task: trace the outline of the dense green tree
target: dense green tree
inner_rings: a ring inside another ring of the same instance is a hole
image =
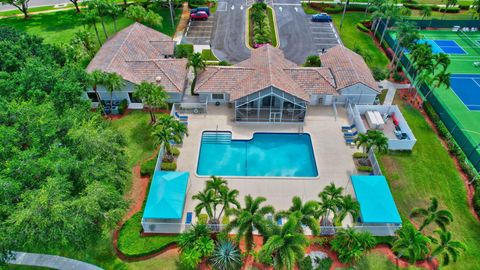
[[[284,269],[291,270],[295,268],[296,264],[304,258],[305,254],[305,249],[309,242],[303,233],[298,231],[298,226],[302,226],[300,224],[301,212],[294,212],[289,217],[287,222],[283,225],[278,234],[271,235],[260,251],[259,257],[263,257],[267,256],[272,258],[274,268],[280,270]]]
[[[227,214],[234,217],[227,227],[227,231],[237,228],[237,239],[239,240],[243,237],[245,241],[245,246],[248,253],[253,247],[253,232],[255,228],[263,237],[267,237],[268,227],[268,222],[266,219],[267,214],[274,215],[274,209],[271,205],[261,206],[267,199],[263,197],[258,197],[254,198],[250,195],[245,196],[245,204],[244,208],[232,208],[227,210]]]
[[[191,94],[194,95],[194,91],[196,80],[198,75],[198,71],[203,70],[206,68],[206,62],[203,58],[201,54],[202,53],[193,53],[189,58],[188,60],[187,67],[192,68],[193,68],[194,75],[194,79],[191,86]]]
[[[143,7],[139,5],[132,5],[127,8],[125,13],[126,17],[140,23],[144,23],[154,27],[160,27],[162,26],[163,18],[152,10],[147,10]]]
[[[98,12],[94,9],[89,9],[82,13],[82,20],[84,24],[85,25],[89,27],[93,27],[98,41],[99,45],[102,45],[102,42],[100,38],[99,32],[97,27],[97,23],[99,19],[99,17]]]
[[[26,19],[29,17],[28,13],[28,9],[29,1],[31,0],[0,0],[1,5],[2,4],[6,4],[11,5],[15,7],[24,14],[24,19]]]
[[[156,123],[156,117],[153,109],[160,108],[164,108],[168,107],[167,101],[169,97],[165,91],[163,86],[152,83],[146,82],[141,82],[139,85],[135,86],[134,96],[141,99],[145,107],[147,107],[149,111],[152,125]]]

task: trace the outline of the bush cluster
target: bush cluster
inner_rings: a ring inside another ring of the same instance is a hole
[[[459,13],[461,9],[462,10],[467,10],[469,9],[469,5],[461,5],[457,7],[448,7],[446,11],[446,13]],[[421,10],[426,6],[418,4],[414,3],[404,3],[403,6],[410,9],[415,10]],[[441,6],[433,5],[434,6],[430,6],[432,11],[444,12],[445,8]]]
[[[128,101],[125,99],[123,99],[120,103],[118,107],[118,111],[120,115],[123,115],[128,107]]]
[[[358,171],[363,172],[373,172],[373,168],[370,166],[359,166],[357,167]]]
[[[377,67],[373,67],[371,71],[373,76],[376,81],[381,81],[385,79],[387,75],[385,69],[384,69],[380,67],[376,66]]]
[[[175,48],[174,52],[175,58],[187,58],[191,56],[189,55],[192,55],[194,51],[193,44],[178,44],[180,45],[176,45]]]
[[[175,171],[177,169],[177,165],[176,162],[162,162],[161,166],[161,170],[168,171]]]
[[[256,3],[252,6],[250,16],[253,22],[253,26],[254,44],[262,44],[271,43],[271,34],[269,22],[268,17],[266,11],[268,6],[264,3]]]
[[[353,154],[353,158],[367,158],[368,156],[368,154],[361,152],[356,152]]]
[[[152,159],[146,161],[141,164],[140,171],[141,176],[153,175],[152,174],[155,169],[156,161],[156,160],[157,159]]]

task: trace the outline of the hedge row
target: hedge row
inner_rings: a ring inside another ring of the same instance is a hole
[[[446,13],[459,13],[461,9],[462,10],[467,10],[470,8],[469,5],[460,5],[457,7],[448,7]],[[403,6],[410,9],[417,10],[421,10],[426,7],[425,5],[406,3],[404,3]],[[434,11],[444,12],[445,8],[441,6],[431,5],[433,6],[429,6],[433,12]]]

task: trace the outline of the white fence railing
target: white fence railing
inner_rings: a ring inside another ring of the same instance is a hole
[[[177,234],[189,229],[193,226],[192,224],[176,223],[172,223],[150,222],[142,219],[142,225],[145,233],[173,234]],[[369,231],[372,235],[377,236],[389,236],[394,235],[396,231],[402,226],[398,224],[387,224],[385,225],[355,225],[349,227],[356,230]],[[346,226],[320,226],[320,235],[335,235],[338,230],[343,229],[350,228]],[[217,225],[210,224],[209,227],[214,231],[221,231],[226,229],[227,225],[221,224],[215,224]],[[308,228],[304,227],[304,233],[307,235],[312,235],[311,231]],[[260,234],[255,229],[254,234]],[[236,233],[233,230],[232,233]]]
[[[373,149],[369,149],[371,150],[368,153],[368,157],[373,169],[373,173],[376,175],[383,175],[381,171],[381,169],[377,159],[376,158],[375,153]]]

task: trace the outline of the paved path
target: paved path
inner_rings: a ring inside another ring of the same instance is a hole
[[[35,266],[46,267],[54,269],[65,270],[103,270],[103,269],[92,264],[59,256],[31,253],[18,252],[14,252],[15,258],[10,261],[9,264],[24,265]]]
[[[387,94],[383,103],[383,105],[392,105],[395,95],[397,89],[409,88],[409,84],[402,84],[391,82],[387,80],[384,80],[380,82],[380,85],[384,88],[388,90]]]

